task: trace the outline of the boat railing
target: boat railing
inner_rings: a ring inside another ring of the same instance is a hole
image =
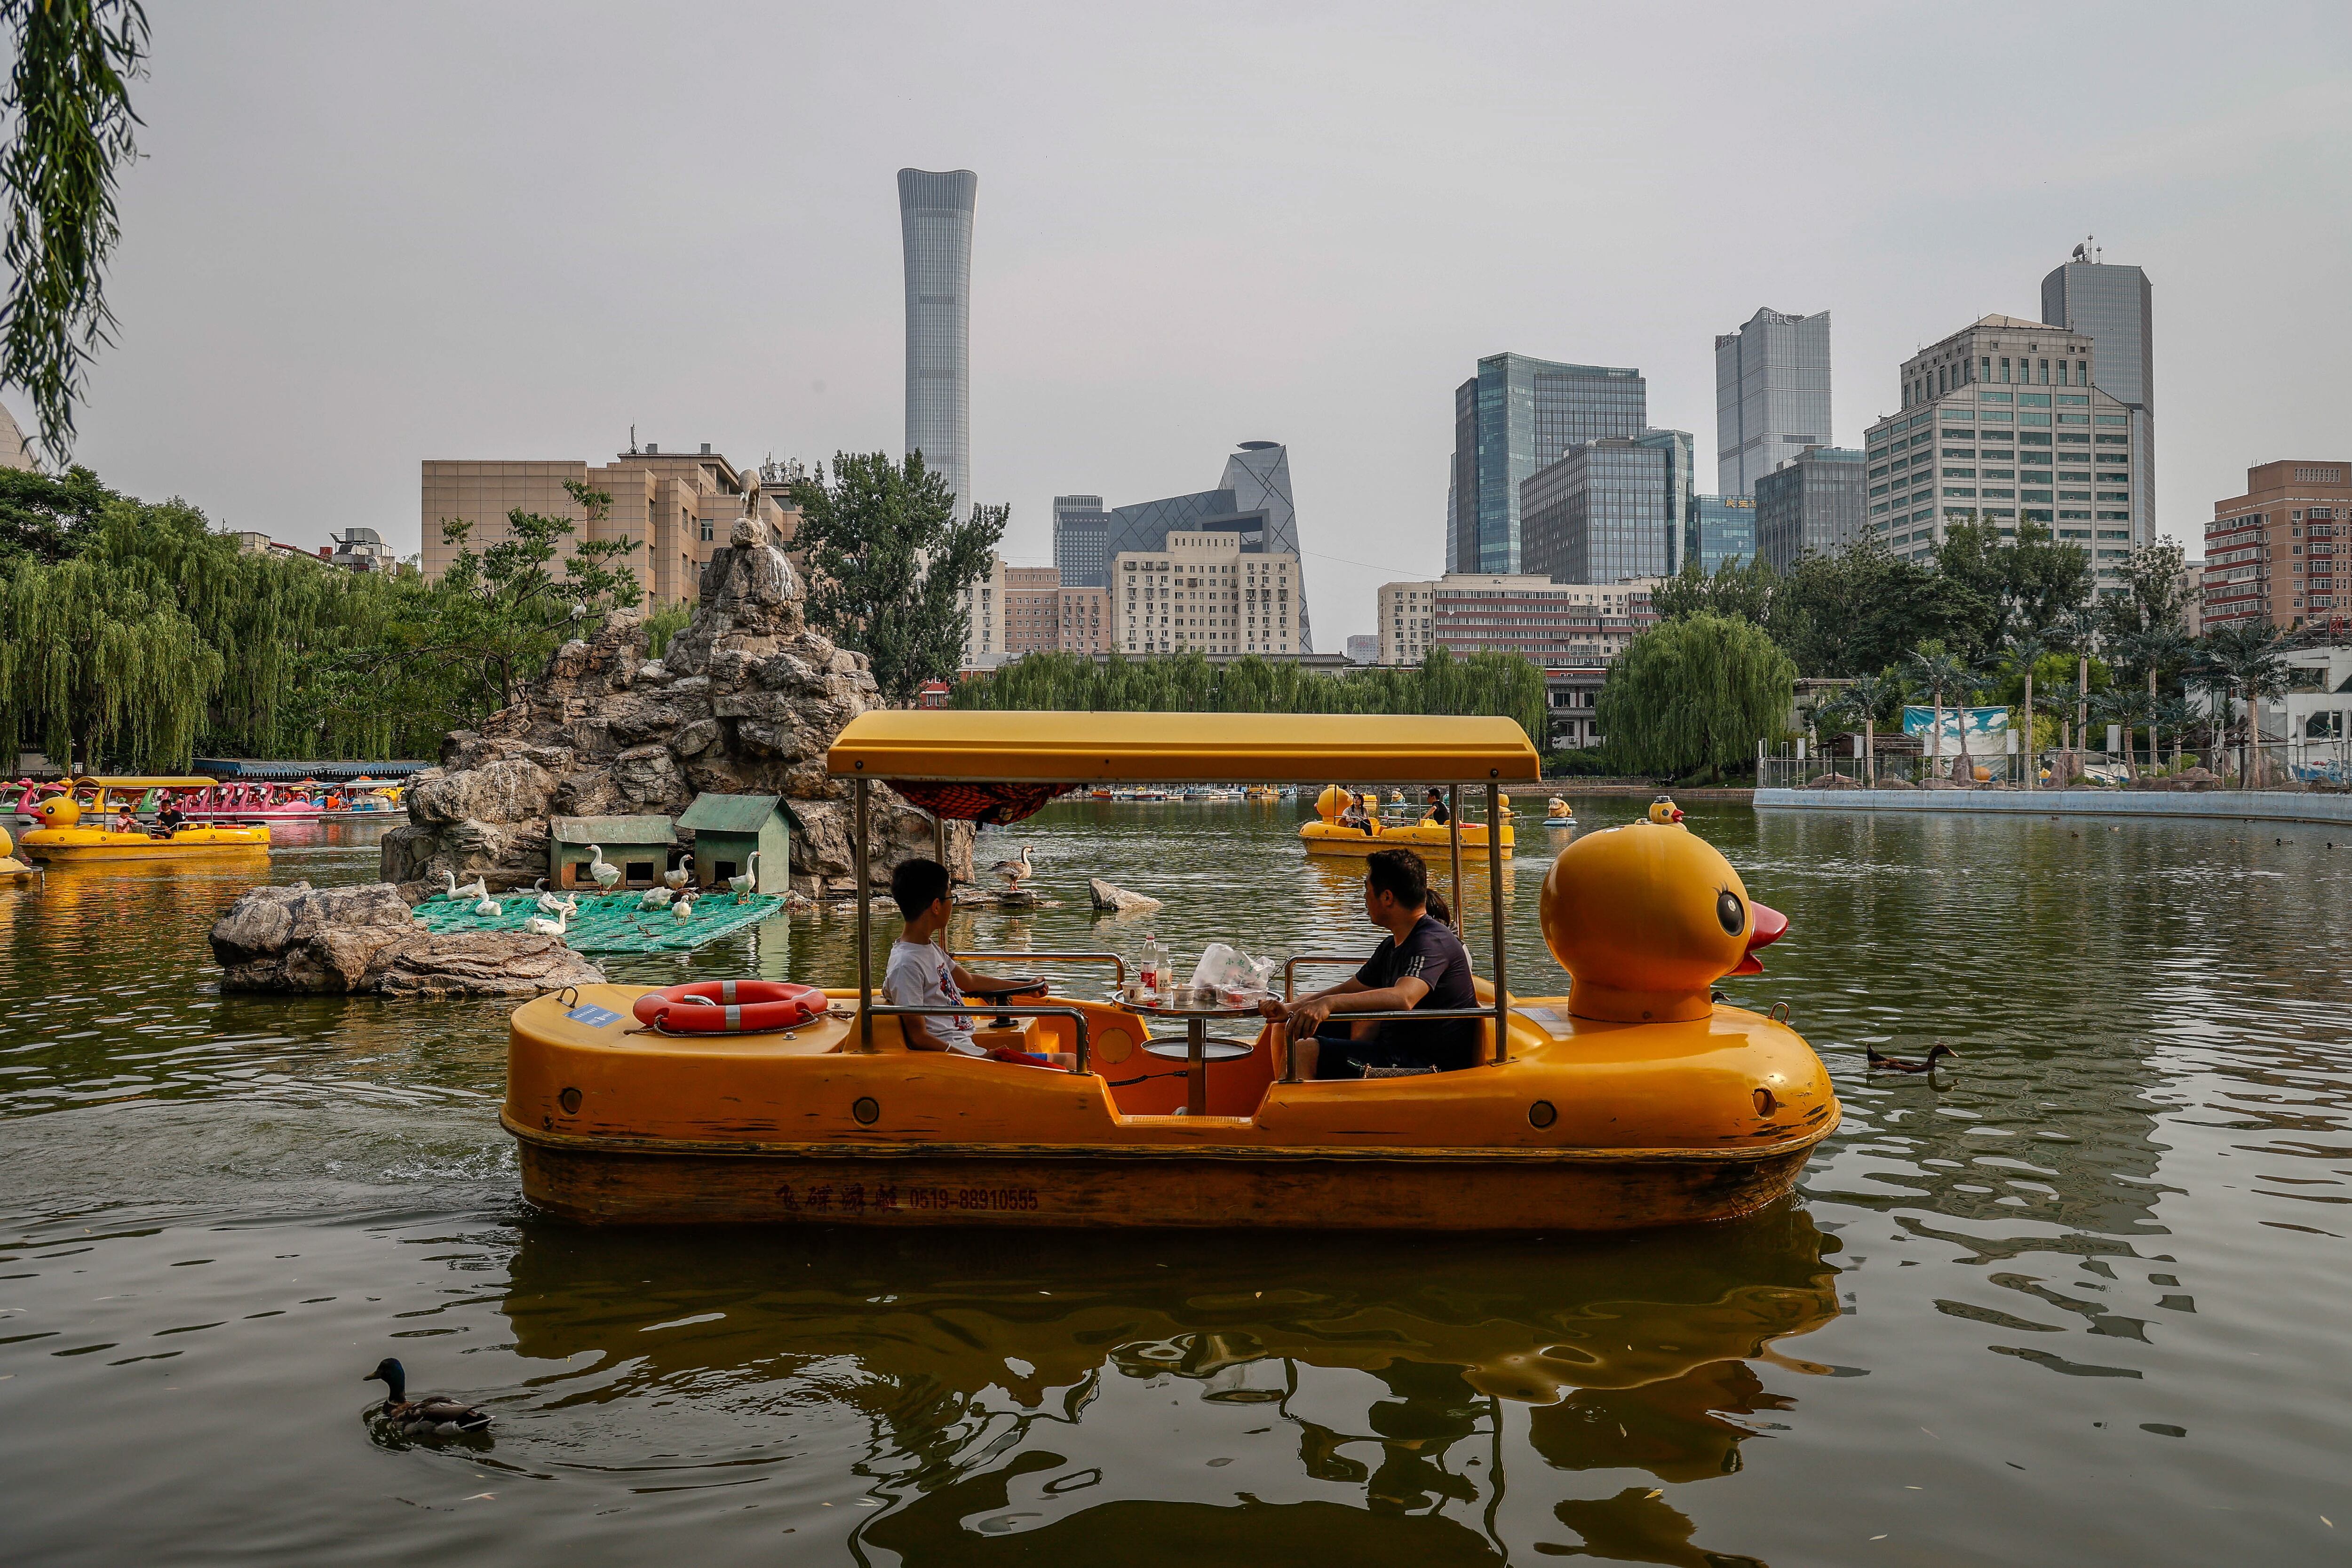
[[[1302,965],[1328,965],[1360,968],[1367,960],[1365,956],[1321,954],[1294,956],[1285,965],[1285,1002],[1295,999],[1295,971]]]
[[[1065,1018],[1073,1023],[1076,1038],[1074,1074],[1090,1076],[1088,1025],[1085,1014],[1076,1007],[1015,1005],[1000,1007],[991,1003],[969,1003],[960,1006],[909,1005],[872,1003],[864,1009],[866,1018],[891,1017],[961,1017],[985,1011],[993,1016]]]
[[[1116,953],[1102,951],[1064,953],[1007,950],[954,952],[949,956],[958,963],[969,959],[1002,961],[1031,961],[1040,963],[1066,963],[1095,962],[1108,963],[1116,968],[1118,981],[1123,986],[1128,969],[1124,959]]]

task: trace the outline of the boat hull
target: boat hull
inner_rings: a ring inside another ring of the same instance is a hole
[[[184,828],[169,839],[152,838],[145,834],[79,828],[37,829],[22,836],[17,842],[26,852],[43,861],[138,860],[238,852],[267,852],[271,845],[268,827],[217,827],[210,825]]]
[[[1306,852],[1316,855],[1364,857],[1381,849],[1408,848],[1423,856],[1449,854],[1452,841],[1447,829],[1434,824],[1419,823],[1384,827],[1377,835],[1320,821],[1303,824],[1298,832]],[[1485,824],[1465,824],[1461,841],[1465,859],[1474,856],[1482,860],[1488,854]],[[1512,859],[1515,832],[1507,823],[1502,835],[1502,858]]]
[[[1835,1127],[1834,1117],[1770,1147],[1719,1151],[1295,1150],[972,1145],[874,1146],[749,1143],[730,1145],[581,1136],[524,1127],[501,1114],[517,1143],[524,1197],[537,1208],[563,1218],[594,1224],[792,1224],[953,1227],[1562,1232],[1635,1229],[1733,1219],[1767,1206],[1790,1192],[1811,1150]]]

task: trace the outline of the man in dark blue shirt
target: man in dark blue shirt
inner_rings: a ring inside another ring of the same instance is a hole
[[[1479,1033],[1474,1019],[1344,1024],[1345,1014],[1410,1010],[1426,1004],[1434,1010],[1477,1007],[1467,953],[1448,920],[1444,901],[1429,889],[1425,864],[1412,851],[1398,849],[1375,851],[1369,857],[1363,894],[1366,917],[1389,932],[1364,966],[1349,980],[1289,1003],[1268,999],[1260,1006],[1264,1017],[1286,1021],[1301,1077],[1352,1078],[1381,1071],[1453,1071],[1476,1064]]]

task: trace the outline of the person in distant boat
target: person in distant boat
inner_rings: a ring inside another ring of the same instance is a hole
[[[1365,797],[1350,793],[1348,805],[1338,819],[1339,826],[1360,829],[1369,835],[1377,835],[1377,825],[1365,806]]]
[[[157,813],[155,836],[167,839],[174,836],[187,820],[173,799],[166,798]]]
[[[127,804],[119,809],[110,830],[117,832],[134,833],[142,831],[142,828],[133,810]]]
[[[919,857],[901,862],[892,874],[891,894],[907,925],[891,947],[881,988],[883,1000],[890,1005],[953,1007],[964,1004],[967,991],[999,993],[1009,984],[963,969],[944,950],[938,939],[953,913],[950,873],[939,862]],[[899,1019],[908,1049],[990,1057],[1039,1066],[1074,1066],[1074,1057],[1062,1053],[991,1052],[975,1042],[971,1015],[904,1016]]]
[[[1362,889],[1366,918],[1389,933],[1356,975],[1336,986],[1288,1003],[1270,998],[1260,1004],[1262,1016],[1287,1024],[1297,1073],[1307,1078],[1351,1078],[1455,1071],[1476,1064],[1479,1038],[1476,1023],[1469,1019],[1346,1023],[1347,1013],[1465,1009],[1477,1007],[1468,955],[1449,920],[1450,912],[1442,896],[1428,886],[1426,863],[1407,849],[1372,851]]]
[[[1433,787],[1427,792],[1428,804],[1421,820],[1424,823],[1444,827],[1451,822],[1451,813],[1443,790]]]

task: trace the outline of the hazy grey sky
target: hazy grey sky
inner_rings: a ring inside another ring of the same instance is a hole
[[[1239,439],[1288,444],[1319,643],[1371,628],[1376,583],[1439,570],[1454,386],[1498,350],[1642,368],[1654,423],[1693,430],[1712,482],[1712,340],[1761,307],[1834,312],[1836,437],[1895,405],[1899,360],[1988,311],[2038,316],[2040,278],[2087,232],[2155,284],[2159,527],[2200,552],[2203,520],[2260,460],[2352,455],[2344,355],[2352,323],[2352,5],[244,5],[153,0],[155,66],[139,92],[146,159],[127,176],[112,293],[122,331],[94,373],[78,456],[134,494],[186,496],[220,521],[309,545],[352,523],[417,548],[421,458],[609,458],[636,431],[667,447],[708,440],[737,460],[899,447],[903,433],[901,256],[894,176],[900,165],[978,171],[971,373],[974,491],[1013,506],[1009,557],[1047,562],[1052,494],[1099,490],[1115,505],[1207,486]]]

